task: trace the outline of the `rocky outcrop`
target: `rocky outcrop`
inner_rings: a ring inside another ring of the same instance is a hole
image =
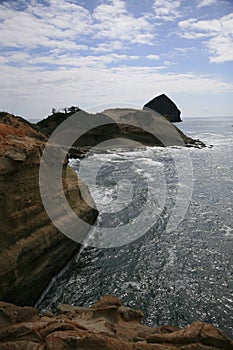
[[[113,119],[117,124],[120,132],[118,137],[122,137],[137,141],[143,145],[150,146],[185,146],[189,147],[192,146],[200,148],[205,147],[204,143],[199,140],[193,139],[187,136],[178,128],[160,114],[149,109],[140,110],[124,108],[105,109],[102,113]]]
[[[111,296],[104,297],[91,307],[87,308],[83,307],[64,305],[58,305],[56,316],[49,312],[38,316],[38,309],[27,307],[19,307],[14,305],[0,302],[0,349],[22,350],[26,349],[37,350],[72,350],[76,349],[85,350],[174,350],[180,349],[185,350],[215,350],[220,349],[229,350],[233,350],[233,341],[225,336],[220,330],[209,324],[197,321],[185,328],[181,329],[177,327],[169,326],[164,326],[151,328],[141,323],[143,316],[143,312],[124,307],[118,298]]]
[[[67,262],[79,248],[78,244],[64,236],[52,223],[47,215],[41,200],[39,188],[39,168],[41,157],[46,141],[46,137],[36,130],[27,122],[21,118],[10,115],[6,113],[0,113],[0,120],[0,249],[0,299],[22,305],[33,305],[51,279]],[[91,224],[96,220],[97,211],[86,186],[76,175],[66,162],[64,166],[64,176],[63,183],[65,195],[75,213]],[[85,192],[94,208],[89,207],[82,197],[80,187]],[[61,208],[57,208],[59,216],[65,215]]]
[[[92,147],[110,138],[114,138],[118,133],[119,135],[119,130],[114,120],[109,117],[105,115],[100,113],[94,114],[88,113],[82,110],[77,111],[68,113],[56,113],[41,121],[36,124],[36,127],[42,132],[48,136],[50,136],[61,123],[67,121],[73,115],[75,116],[74,123],[70,122],[70,124],[65,124],[61,132],[68,131],[71,136],[74,137],[76,132],[75,127],[75,118],[77,121],[77,125],[78,131],[80,136],[74,144],[74,146],[83,147]],[[72,126],[74,124],[74,129]]]
[[[75,134],[77,131],[81,136],[74,142],[73,146],[70,150],[70,157],[81,157],[85,152],[85,148],[97,146],[100,147],[135,147],[135,141],[138,142],[138,146],[142,145],[151,146],[181,146],[185,145],[188,146],[192,145],[198,147],[203,147],[204,145],[201,141],[192,139],[187,136],[172,124],[165,118],[158,113],[156,113],[151,110],[139,110],[126,108],[124,109],[115,108],[109,109],[97,114],[91,114],[81,110],[74,114],[74,127],[70,124],[70,131],[72,138],[76,139]],[[57,120],[56,115],[50,116],[46,119],[38,123],[37,126],[44,134],[50,135],[62,122],[66,121],[73,114],[63,114],[63,119],[59,113]],[[111,140],[107,145],[99,145],[107,140]],[[120,138],[125,141],[119,141]]]
[[[56,127],[70,116],[76,112],[80,111],[80,109],[75,107],[71,107],[66,113],[58,111],[53,112],[53,113],[46,118],[40,121],[36,124],[40,130],[42,130],[45,134],[50,135],[56,128]]]
[[[165,117],[171,122],[180,122],[182,121],[180,117],[181,113],[181,111],[180,111],[172,100],[164,94],[163,94],[156,97],[145,104],[143,108],[146,109],[150,109],[161,114],[161,115]]]

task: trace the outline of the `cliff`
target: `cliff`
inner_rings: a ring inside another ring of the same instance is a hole
[[[115,108],[104,110],[102,113],[112,118],[117,124],[120,130],[120,133],[118,137],[123,137],[140,142],[142,144],[148,146],[190,146],[203,147],[204,145],[201,141],[193,139],[187,136],[179,129],[168,120],[160,114],[149,109],[140,110],[127,108]]]
[[[116,108],[104,110],[102,113],[91,114],[81,110],[77,113],[73,113],[73,121],[70,125],[70,132],[72,135],[72,139],[76,139],[70,153],[73,156],[82,154],[82,150],[86,148],[95,146],[107,140],[111,140],[108,146],[119,147],[135,146],[134,141],[138,142],[138,145],[155,146],[188,146],[203,147],[204,145],[201,141],[192,139],[187,136],[165,118],[158,113],[156,113],[151,110],[121,109]],[[44,133],[49,136],[62,122],[66,121],[72,114],[63,114],[63,116],[60,114],[55,114],[37,123],[37,127]],[[124,141],[116,140],[123,137]],[[77,132],[77,138],[74,137]],[[78,133],[80,137],[78,139]]]
[[[0,116],[0,233],[0,299],[22,305],[33,305],[51,279],[67,262],[79,248],[78,244],[61,234],[48,218],[41,200],[39,188],[39,168],[41,157],[46,141],[46,137],[36,130],[27,122],[21,118],[2,112]],[[95,206],[86,186],[76,175],[66,162],[64,166],[64,192],[75,213],[91,224],[95,221],[98,211],[88,206],[81,196],[80,187],[84,190],[94,208]]]
[[[108,296],[103,298],[95,304],[89,308],[60,304],[57,308],[57,316],[47,312],[39,317],[37,309],[28,307],[23,308],[10,304],[0,302],[0,350],[23,350],[27,349],[34,350],[72,350],[76,349],[85,350],[189,350],[216,350],[220,349],[229,350],[233,350],[233,341],[225,336],[220,330],[209,324],[198,321],[183,329],[171,326],[164,326],[152,328],[142,324],[143,313],[138,310],[134,310],[123,306],[120,300],[112,296]]]

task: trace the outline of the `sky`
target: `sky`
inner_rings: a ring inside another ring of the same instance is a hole
[[[233,0],[85,0],[0,0],[0,110],[20,115],[28,119],[43,119],[51,113],[52,108],[59,109],[73,105],[89,111],[100,111],[109,107],[134,107],[141,108],[147,102],[156,96],[165,93],[174,101],[182,112],[182,116],[218,116],[233,115]]]

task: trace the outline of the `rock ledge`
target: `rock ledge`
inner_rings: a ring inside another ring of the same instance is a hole
[[[49,312],[39,316],[37,309],[30,307],[19,307],[8,303],[0,302],[0,349],[22,350],[26,349],[35,350],[66,350],[70,349],[91,350],[175,350],[179,349],[186,350],[215,350],[220,349],[229,350],[233,350],[233,341],[225,336],[220,330],[209,324],[198,321],[183,329],[171,326],[163,326],[155,328],[151,328],[142,324],[141,320],[144,314],[140,311],[124,307],[119,299],[113,296],[106,296],[89,308],[60,304],[57,308],[57,314],[56,316]]]

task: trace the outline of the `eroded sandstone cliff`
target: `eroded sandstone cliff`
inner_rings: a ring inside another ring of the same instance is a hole
[[[26,307],[22,308],[11,304],[4,303],[0,303],[0,350],[22,350],[26,349],[35,350],[72,350],[76,349],[83,350],[175,350],[179,349],[186,350],[215,350],[220,349],[229,350],[233,350],[233,341],[225,336],[220,330],[209,324],[198,321],[183,329],[171,326],[164,326],[153,328],[143,325],[141,321],[144,314],[140,311],[124,307],[120,300],[112,296],[108,296],[103,298],[90,308],[65,305],[58,305],[56,316],[50,313],[39,316],[37,309]]]
[[[64,236],[51,222],[45,211],[41,200],[39,188],[39,168],[41,157],[47,138],[29,125],[31,124],[20,118],[1,112],[0,119],[0,239],[0,299],[22,305],[33,305],[54,274],[61,269],[79,248],[78,244]],[[64,166],[64,190],[66,197],[75,213],[91,224],[96,220],[97,211],[86,186],[76,175],[66,162]],[[93,207],[88,206],[81,195],[80,188],[86,193]],[[47,175],[52,177],[53,173]],[[60,215],[64,215],[61,211]],[[62,208],[57,208],[58,211]]]

